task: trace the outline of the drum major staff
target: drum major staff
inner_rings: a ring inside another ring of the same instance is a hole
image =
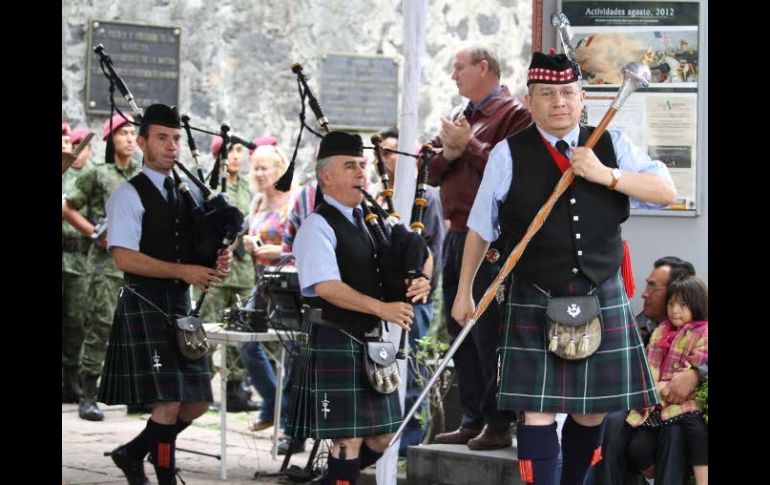
[[[506,320],[501,328],[498,408],[524,411],[524,422],[517,425],[518,455],[523,483],[554,484],[560,447],[556,432],[555,413],[570,413],[562,432],[562,484],[581,484],[589,466],[601,459],[602,423],[605,412],[652,406],[658,401],[628,299],[624,291],[620,270],[623,253],[620,224],[629,217],[629,200],[660,206],[674,202],[677,193],[665,166],[632,145],[626,135],[611,129],[603,134],[593,150],[583,146],[594,128],[578,124],[586,93],[581,89],[575,68],[564,55],[533,54],[528,77],[528,101],[534,124],[497,144],[491,153],[470,215],[458,291],[451,315],[463,326],[475,312],[471,293],[474,276],[491,241],[503,236],[511,248],[519,240],[570,164],[576,176],[573,185],[558,199],[551,214],[533,238],[514,270],[506,302]],[[599,301],[587,306],[568,305],[559,307],[575,317],[582,308],[582,319],[592,308],[601,319],[601,343],[595,353],[579,356],[582,341],[559,354],[560,340],[557,330],[546,330],[546,307],[551,321],[563,316],[551,313],[551,302],[560,296],[580,302],[595,298]]]

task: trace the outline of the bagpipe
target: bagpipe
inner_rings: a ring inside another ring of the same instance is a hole
[[[387,302],[406,301],[406,290],[413,280],[423,275],[422,270],[430,254],[425,240],[422,236],[424,207],[427,202],[424,197],[428,166],[435,153],[430,145],[424,145],[418,155],[381,148],[381,136],[373,135],[371,139],[373,146],[363,148],[374,150],[376,165],[384,187],[380,194],[384,199],[387,211],[362,187],[358,187],[364,197],[361,206],[366,226],[376,243],[377,261],[383,285],[383,300]],[[416,158],[420,161],[420,171],[411,222],[412,232],[399,222],[399,217],[393,206],[393,190],[389,185],[389,179],[382,156],[384,150]],[[285,178],[293,168],[303,129],[307,129],[319,137],[323,137],[305,123],[305,98],[323,131],[329,133],[328,121],[309,86],[300,64],[295,62],[292,66],[292,72],[296,74],[302,105],[300,116],[301,127],[289,169],[275,185],[278,190],[289,190]],[[402,332],[397,357],[404,358],[406,332]],[[316,196],[316,207],[322,199],[320,186]]]
[[[393,190],[388,187],[388,176],[382,157],[381,138],[374,134],[371,139],[376,159],[376,165],[382,181],[383,189],[380,194],[388,208],[386,212],[366,190],[361,189],[366,200],[375,210],[365,215],[365,219],[372,228],[373,234],[377,232],[375,224],[390,227],[390,236],[377,245],[380,249],[379,260],[384,262],[380,269],[384,282],[385,301],[403,301],[407,289],[414,279],[422,276],[431,279],[421,271],[429,255],[427,243],[422,235],[425,210],[428,171],[429,163],[436,154],[430,143],[422,146],[418,155],[418,171],[416,188],[409,226],[413,231],[408,231],[404,225],[397,223],[399,217],[394,209],[392,200]],[[406,332],[402,333],[396,358],[405,359]],[[375,212],[381,216],[375,219]]]
[[[190,116],[184,115],[179,118],[185,131],[195,165],[197,177],[178,160],[174,160],[175,165],[185,174],[186,180],[180,176],[176,169],[172,169],[173,180],[191,212],[193,223],[194,245],[193,263],[209,267],[215,267],[218,256],[234,242],[243,228],[244,216],[239,209],[229,203],[226,193],[226,163],[228,147],[237,142],[248,147],[254,145],[238,137],[229,134],[230,127],[223,123],[219,133],[190,126]],[[110,83],[109,92],[111,107],[111,121],[115,110],[130,123],[137,126],[141,124],[143,110],[136,105],[133,96],[114,68],[111,60],[104,50],[103,44],[94,47],[94,52],[100,56],[100,67]],[[222,136],[224,141],[217,162],[224,160],[222,164],[216,165],[212,173],[211,188],[215,190],[221,181],[221,192],[215,195],[206,185],[201,166],[198,159],[199,155],[191,130]],[[131,121],[116,105],[113,97],[116,86],[132,108],[135,121]],[[196,304],[191,316],[198,318],[206,292],[203,292]],[[187,181],[193,183],[201,193],[203,200],[200,205]]]

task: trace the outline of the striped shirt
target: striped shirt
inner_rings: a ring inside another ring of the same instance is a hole
[[[282,238],[282,256],[291,254],[297,231],[308,215],[314,211],[315,205],[314,205],[317,187],[317,181],[313,180],[296,193],[293,204],[288,216]]]

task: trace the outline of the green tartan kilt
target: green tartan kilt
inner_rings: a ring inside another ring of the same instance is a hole
[[[340,331],[326,327],[310,324],[308,331],[309,341],[302,346],[299,362],[294,367],[295,376],[286,434],[298,438],[310,437],[316,439],[364,437],[391,433],[397,430],[402,420],[402,412],[397,392],[384,395],[372,390],[364,374],[363,367],[364,351],[362,345]]]
[[[506,303],[505,323],[502,329],[502,344],[498,349],[499,366],[498,405],[500,409],[536,412],[583,414],[598,413],[644,408],[655,405],[658,401],[645,353],[619,272],[602,284],[596,291],[600,302],[602,319],[602,338],[600,346],[594,354],[585,359],[573,361],[565,360],[547,350],[546,309],[548,297],[532,284],[518,279],[514,276]],[[586,295],[592,286],[590,282],[580,279],[571,283],[565,291],[551,296]]]
[[[159,402],[179,402],[212,401],[211,377],[208,360],[205,356],[195,360],[186,359],[178,349],[175,330],[163,314],[125,288],[121,288],[121,294],[118,299],[106,354],[98,400],[107,404],[139,404]],[[148,289],[131,285],[134,290],[152,302],[169,315],[187,315],[190,307],[187,291],[179,289],[168,290]]]

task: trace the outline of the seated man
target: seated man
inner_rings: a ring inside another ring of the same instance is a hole
[[[603,447],[604,451],[604,459],[598,464],[586,481],[586,485],[643,484],[641,475],[628,466],[627,449],[630,427],[625,424],[626,411],[608,413],[605,428]],[[670,282],[686,276],[691,276],[696,273],[692,264],[677,257],[667,256],[655,261],[653,270],[646,280],[646,286],[642,296],[644,303],[643,310],[636,318],[640,334],[646,347],[650,336],[659,323],[667,318],[665,300],[666,288]],[[688,471],[685,445],[680,427],[663,427],[658,437],[658,450],[656,456],[656,483],[678,485],[686,483]],[[708,365],[698,368],[698,373],[688,370],[677,373],[664,392],[664,398],[672,402],[680,402],[693,392],[701,380],[708,379]]]

